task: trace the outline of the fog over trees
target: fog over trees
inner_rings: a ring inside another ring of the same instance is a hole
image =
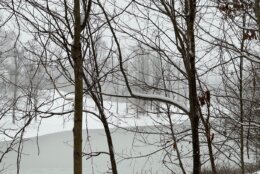
[[[245,174],[260,171],[260,0],[156,0],[44,0],[1,0],[0,5],[0,116],[0,173],[6,174],[49,173],[53,172],[77,174],[94,173],[174,173],[213,174],[238,173]],[[44,159],[38,165],[36,158]],[[71,128],[67,133],[66,126]]]

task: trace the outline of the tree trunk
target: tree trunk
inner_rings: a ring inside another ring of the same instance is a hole
[[[210,113],[210,102],[206,102],[207,108],[207,110],[208,114],[206,119],[204,119],[201,109],[199,110],[200,112],[200,118],[202,122],[205,129],[206,139],[207,139],[207,143],[209,154],[210,162],[211,164],[212,174],[217,174],[215,162],[214,156],[213,152],[212,143],[214,136],[214,134],[211,134],[211,127],[209,119],[211,114]],[[199,84],[202,91],[203,90],[200,81],[199,80]]]
[[[14,77],[13,88],[14,86],[13,91],[14,92],[13,99],[13,104],[12,119],[12,123],[15,124],[16,114],[16,106],[17,94],[18,86],[17,88],[18,82],[18,61],[17,63],[18,54],[19,54],[17,50],[15,52],[14,59],[14,63],[15,67],[13,73],[14,71]]]
[[[112,139],[111,132],[110,132],[106,116],[104,112],[103,101],[102,95],[101,94],[100,98],[94,93],[96,92],[90,91],[91,96],[95,103],[95,105],[97,108],[100,114],[100,119],[103,125],[106,135],[109,152],[110,159],[111,165],[111,169],[113,174],[117,174],[117,166],[115,158],[114,148]],[[90,84],[87,79],[86,76],[83,76],[83,78],[87,86],[90,86]],[[101,87],[98,81],[97,84],[99,86],[95,88],[99,88],[101,92]]]
[[[240,152],[241,168],[241,174],[244,174],[245,173],[244,158],[244,129],[243,125],[244,119],[243,100],[243,58],[241,55],[240,60],[240,78],[239,82],[240,80],[239,88],[240,104],[240,121],[241,125],[240,130]]]
[[[108,123],[104,114],[102,112],[101,114],[101,118],[104,128],[106,134],[107,140],[109,151],[110,159],[111,163],[112,171],[113,174],[117,174],[117,167],[116,163],[114,150],[113,143],[110,130],[109,129]]]
[[[197,109],[196,103],[194,103],[194,100],[196,100],[196,98],[190,95],[190,117],[192,133],[192,138],[193,156],[193,174],[200,174],[201,172],[200,151],[199,132],[199,117]],[[194,92],[191,92],[191,94],[194,94]]]
[[[211,162],[212,174],[217,174],[215,162],[214,157],[212,146],[212,141],[213,139],[211,138],[210,129],[211,129],[209,125],[209,124],[208,122],[206,126],[204,126],[205,128],[206,136],[207,140],[207,144],[209,152],[210,162]]]
[[[240,114],[240,121],[241,125],[240,130],[240,154],[241,170],[241,174],[245,174],[244,154],[244,129],[243,125],[244,119],[244,109],[243,92],[243,59],[244,59],[243,55],[240,55],[239,75],[239,92]],[[246,17],[247,16],[243,15],[243,27],[247,26],[246,25]],[[243,52],[244,50],[244,40],[242,40],[241,45],[240,51]],[[243,28],[243,33],[245,33],[245,31]]]
[[[199,117],[200,119],[199,106],[197,96],[196,80],[196,76],[195,57],[195,42],[194,35],[192,32],[190,38],[188,45],[189,44],[191,45],[190,49],[192,54],[189,53],[189,60],[190,68],[188,72],[189,76],[189,95],[190,113],[190,117],[192,133],[192,137],[193,155],[193,174],[200,174],[201,172],[200,152],[199,132]]]
[[[186,18],[186,24],[187,28],[186,35],[187,39],[185,44],[186,46],[186,51],[185,64],[186,70],[188,74],[189,94],[190,113],[190,117],[192,133],[192,137],[193,157],[193,174],[200,174],[201,172],[200,152],[199,131],[199,118],[200,120],[199,106],[197,96],[196,74],[195,57],[195,44],[194,25],[196,14],[196,0],[186,0],[185,3],[185,9],[187,17]]]
[[[81,33],[80,18],[80,1],[78,0],[74,0],[74,17],[75,21],[74,28],[74,41],[72,47],[72,56],[74,63],[74,71],[75,87],[75,91],[74,112],[74,126],[73,131],[74,143],[73,150],[74,148],[73,159],[74,163],[73,164],[74,170],[74,174],[82,174],[82,123],[83,101],[83,61],[81,52],[80,31]]]
[[[244,106],[243,99],[243,58],[241,55],[240,60],[240,65],[239,72],[240,70],[239,85],[239,89],[240,105],[240,121],[241,125],[240,130],[240,152],[241,168],[241,174],[243,174],[245,173],[244,156],[244,129],[243,125],[244,119],[244,115],[243,104]],[[243,51],[243,42],[242,40],[241,51]]]
[[[260,36],[260,34],[260,0],[255,0],[255,14],[258,27],[258,30]],[[259,41],[260,39],[260,38],[259,36]]]

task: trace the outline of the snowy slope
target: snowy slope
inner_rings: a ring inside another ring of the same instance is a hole
[[[64,132],[40,136],[38,140],[39,144],[39,152],[37,147],[36,138],[33,138],[24,144],[24,147],[21,166],[21,174],[72,174],[72,166],[73,162],[72,159],[73,150],[71,145],[73,140],[71,131]],[[118,173],[130,174],[137,173],[139,174],[144,173],[150,173],[157,174],[155,173],[166,174],[169,172],[162,162],[162,157],[166,154],[162,151],[153,154],[150,158],[146,158],[147,154],[155,152],[159,148],[154,145],[148,145],[140,141],[141,135],[123,130],[118,130],[112,129],[112,137],[114,142],[114,146],[116,154],[116,158],[118,165]],[[106,138],[102,129],[93,129],[89,131],[90,140],[86,142],[86,131],[83,132],[84,142],[84,152],[88,152],[107,151]],[[87,160],[84,157],[84,174],[90,173],[103,174],[110,171],[109,170],[110,165],[108,155],[104,154],[97,157]],[[14,174],[16,169],[15,163],[16,161],[16,153],[13,152],[8,154],[4,161],[0,166],[4,164],[7,166],[5,174]],[[152,142],[160,139],[159,135],[155,136],[147,136],[147,140]],[[153,127],[142,127],[142,130],[152,131]],[[185,163],[187,167],[190,167],[190,160],[187,159]],[[145,157],[141,158],[128,158],[131,157],[136,157],[144,155]],[[123,157],[127,158],[123,161]]]
[[[65,131],[72,130],[73,126],[73,95],[67,95],[63,92],[51,91],[43,90],[45,91],[41,91],[41,97],[38,103],[38,109],[39,113],[36,120],[32,121],[30,125],[26,128],[26,132],[24,137],[32,137]],[[104,103],[106,115],[111,128],[120,126],[120,127],[143,126],[148,126],[164,124],[168,124],[169,120],[161,116],[159,117],[155,114],[139,114],[137,118],[135,106],[134,106],[129,103],[117,103],[113,101],[105,101]],[[101,129],[104,127],[100,121],[96,116],[89,113],[84,113],[84,125],[84,129]],[[23,126],[24,122],[16,122],[15,125],[11,123],[11,116],[1,121],[1,128],[15,128]],[[92,112],[98,115],[98,111],[93,100],[85,97],[84,100],[85,101],[84,110]],[[176,124],[187,120],[187,116],[180,115],[175,113],[172,118],[172,122]],[[48,112],[54,114],[53,116],[46,118],[44,117],[49,116]],[[59,114],[67,112],[71,113],[61,115]],[[64,100],[65,95],[69,100]],[[0,134],[0,139],[4,136]],[[23,104],[20,108],[24,108]]]
[[[33,120],[26,129],[24,137],[29,139],[23,145],[23,151],[21,167],[21,174],[39,174],[43,173],[54,174],[72,174],[72,145],[73,111],[73,100],[64,100],[64,96],[68,99],[73,99],[73,95],[67,95],[63,92],[51,91],[40,91],[41,96],[38,102],[38,111],[37,120]],[[142,139],[141,136],[133,132],[128,132],[117,127],[129,128],[130,127],[142,127],[146,130],[152,130],[155,128],[148,126],[161,125],[168,125],[169,121],[167,117],[159,116],[155,114],[149,114],[145,113],[136,115],[136,107],[128,103],[117,103],[114,101],[105,101],[104,103],[106,116],[110,126],[117,156],[117,160],[119,164],[118,170],[122,173],[139,173],[142,171],[151,171],[163,173],[161,159],[163,152],[156,153],[154,157],[147,161],[143,158],[130,159],[121,161],[124,156],[130,157],[135,156],[146,155],[159,149],[154,145],[149,146],[136,139]],[[88,113],[84,113],[84,129],[88,128],[89,132],[88,136],[90,137],[89,141],[86,140],[86,129],[84,132],[84,144],[86,152],[97,151],[107,151],[107,145],[106,138],[104,133],[103,126],[97,116]],[[85,173],[90,170],[96,173],[104,173],[109,170],[109,159],[107,155],[103,155],[84,162]],[[16,161],[17,155],[14,151],[7,154],[0,165],[0,169],[6,168],[6,174],[16,173]],[[23,126],[24,121],[18,122],[11,124],[11,116],[1,119],[1,128],[11,128],[15,130]],[[84,98],[85,103],[84,110],[99,114],[93,101],[89,98]],[[177,114],[172,117],[173,124],[179,124],[187,120],[187,117]],[[0,139],[5,142],[0,143],[3,150],[8,138],[0,133]],[[151,141],[156,141],[160,142],[160,137],[159,136],[151,136]],[[17,108],[21,110],[26,107],[20,104]],[[16,113],[22,118],[22,113]],[[130,169],[126,172],[123,172],[126,168]],[[57,113],[50,117],[49,114]],[[132,147],[135,143],[137,147]],[[67,114],[60,115],[62,112]],[[166,173],[169,171],[165,168]],[[36,135],[39,137],[37,141]],[[36,145],[39,144],[39,149]]]
[[[159,134],[146,135],[115,128],[111,129],[117,163],[118,173],[123,174],[139,174],[143,173],[162,174],[167,174],[171,173],[167,168],[163,162],[164,157],[167,161],[167,157],[164,150],[159,150],[165,146],[158,146],[163,139]],[[73,140],[71,131],[67,131],[41,136],[38,139],[34,138],[30,138],[23,146],[23,152],[21,166],[21,174],[72,174],[73,168],[72,153],[73,155],[72,142]],[[92,129],[87,133],[84,129],[83,134],[84,140],[83,142],[84,152],[88,153],[93,152],[106,152],[108,151],[104,129]],[[102,154],[87,160],[87,156],[83,158],[83,170],[84,174],[93,173],[100,174],[109,173],[110,162],[107,154]],[[11,151],[0,165],[1,169],[4,166],[6,170],[4,174],[16,174],[16,160],[17,154]],[[191,149],[191,144],[185,140],[178,143],[181,154],[185,156]],[[182,158],[183,165],[187,173],[191,172],[192,166],[191,154]],[[231,161],[217,158],[216,162],[219,166],[224,164],[230,166],[234,165]],[[139,127],[139,130],[152,132],[156,131],[154,126],[147,126],[145,127]],[[181,173],[180,168],[172,164],[168,164],[171,169],[178,174]],[[203,145],[201,148],[203,154],[207,153],[207,148]],[[173,163],[178,164],[178,161],[172,156]],[[208,162],[204,163],[203,167],[210,167]],[[202,156],[202,160],[209,160]],[[39,150],[37,146],[37,140],[39,144]],[[86,139],[87,135],[90,136],[88,140]],[[1,148],[4,143],[0,143]],[[148,159],[148,154],[152,154]],[[175,154],[176,150],[171,152]]]
[[[165,156],[165,151],[160,150],[165,142],[172,138],[167,136],[168,128],[164,127],[168,122],[167,118],[162,115],[158,116],[155,114],[139,114],[139,117],[136,116],[135,111],[130,104],[124,103],[118,103],[111,101],[104,102],[106,110],[107,118],[110,124],[116,155],[119,173],[129,174],[136,173],[169,173],[162,160]],[[38,108],[41,113],[38,117],[37,121],[33,121],[31,125],[27,128],[25,137],[30,138],[23,144],[23,151],[21,167],[21,174],[72,174],[72,140],[73,114],[55,115],[48,118],[43,118],[49,115],[42,113],[46,111],[53,113],[67,112],[72,110],[74,102],[65,100],[56,92],[45,91],[39,104],[40,106],[43,102],[55,100],[50,105],[46,104]],[[89,128],[89,133],[83,130],[84,142],[84,152],[88,153],[92,152],[107,151],[107,144],[105,135],[102,124],[96,116],[84,113],[84,129]],[[105,173],[109,171],[110,162],[106,153],[88,160],[84,160],[84,174],[89,173]],[[179,141],[180,152],[184,156],[183,161],[186,170],[191,172],[192,163],[191,156],[191,145],[189,139]],[[17,155],[14,151],[6,156],[4,160],[0,165],[0,169],[6,168],[5,174],[14,174],[16,169],[16,159]],[[173,114],[171,118],[174,124],[174,131],[183,130],[183,126],[188,125],[187,117],[177,114]],[[140,130],[149,132],[158,131],[157,134],[139,134],[135,132],[131,132],[115,128],[119,126],[128,129],[138,126]],[[98,114],[93,101],[89,98],[85,98],[85,104],[84,109]],[[218,157],[217,164],[235,165],[224,157]],[[208,161],[208,157],[203,155],[208,153],[206,146],[202,146],[202,157],[202,161]],[[5,126],[16,127],[7,120]],[[180,169],[174,166],[174,171],[178,174]],[[145,156],[150,153],[154,153],[149,159]],[[0,143],[0,147],[4,149],[5,143]],[[177,152],[170,148],[172,155]],[[37,144],[37,138],[33,138],[38,134],[39,138]],[[172,158],[173,162],[178,164],[178,161]],[[203,167],[208,166],[209,162],[206,162]],[[159,125],[164,128],[160,131]],[[159,133],[165,133],[162,137]],[[235,160],[234,155],[231,159]],[[87,140],[87,134],[90,139]],[[143,155],[144,158],[138,158]],[[39,150],[37,145],[39,143]]]

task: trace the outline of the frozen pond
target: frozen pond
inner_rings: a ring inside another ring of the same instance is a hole
[[[168,174],[172,173],[171,170],[177,173],[181,173],[178,166],[178,162],[175,157],[176,152],[172,147],[161,145],[170,139],[166,135],[162,136],[158,134],[140,134],[120,129],[111,129],[116,155],[117,166],[119,174]],[[38,138],[39,148],[39,152],[38,150],[36,138],[32,138],[24,143],[20,174],[73,174],[73,166],[72,155],[73,151],[72,146],[72,132],[68,131],[41,136]],[[85,138],[83,144],[84,152],[88,153],[91,152],[107,151],[107,145],[104,130],[100,129],[91,129],[89,132],[89,141],[86,141],[86,130],[83,134]],[[87,161],[85,156],[83,161],[84,165],[83,174],[99,174],[110,173],[110,162],[107,154],[103,154],[88,160]],[[178,145],[181,154],[184,167],[187,173],[191,172],[192,165],[191,150],[191,142],[182,140]],[[16,174],[16,153],[13,152],[8,154],[8,155],[0,165],[1,169],[3,166],[7,167],[4,174]],[[149,126],[144,127],[140,127],[138,131],[147,132],[152,132],[157,133],[165,131],[159,127]],[[221,162],[229,165],[230,160],[229,160],[219,156],[217,163]],[[206,154],[207,150],[206,146],[201,146],[202,154]],[[202,162],[208,161],[208,157],[202,155]],[[167,157],[166,151],[170,152],[174,156]],[[171,163],[167,163],[168,159],[172,160]],[[151,153],[153,154],[149,157],[146,155]],[[167,165],[170,169],[170,170],[165,166]],[[206,162],[205,165],[209,166]]]
[[[38,140],[39,146],[39,156],[38,153],[38,149],[35,137],[24,143],[24,147],[21,165],[21,174],[72,174],[72,136],[72,132],[66,131],[68,132],[57,133],[48,135],[40,136]],[[118,169],[118,173],[131,174],[152,173],[154,174],[159,173],[161,174],[169,172],[162,163],[162,158],[165,152],[161,151],[154,154],[149,158],[138,158],[121,160],[125,157],[136,157],[152,153],[160,148],[153,145],[147,146],[141,142],[142,136],[139,135],[132,132],[128,132],[124,130],[112,129],[113,135],[113,139],[115,146],[115,151],[117,155]],[[110,165],[108,156],[104,154],[88,160],[84,160],[84,174],[95,173],[101,173],[99,174],[109,173],[109,169]],[[103,151],[107,151],[107,144],[103,129],[99,129],[97,130],[89,130],[90,140],[91,143],[84,141],[83,147],[85,152],[90,152],[90,148],[94,152]],[[17,153],[10,153],[4,161],[5,166],[8,167],[5,173],[10,174],[15,174],[16,167],[15,165]],[[156,135],[151,136],[146,136],[146,138],[152,142],[156,142],[161,139]],[[151,127],[145,127],[141,129],[151,131]],[[86,132],[84,132],[84,137],[86,137]]]

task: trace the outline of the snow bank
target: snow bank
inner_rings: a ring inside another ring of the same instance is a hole
[[[26,138],[44,135],[58,132],[67,131],[71,131],[73,127],[73,100],[65,100],[68,98],[73,98],[73,95],[62,92],[44,90],[40,92],[42,94],[38,102],[38,111],[37,120],[33,120],[29,126],[26,129],[24,137]],[[110,101],[104,101],[104,105],[105,111],[110,128],[121,127],[148,126],[169,124],[169,121],[167,117],[163,116],[163,114],[160,115],[148,113],[136,114],[136,107],[129,103]],[[103,125],[97,116],[87,112],[84,112],[83,121],[83,128],[94,129],[103,129]],[[90,97],[84,97],[84,110],[94,113],[98,115],[99,114],[94,102]],[[24,121],[16,122],[14,126],[11,121],[11,116],[5,119],[4,124],[1,125],[2,128],[12,128],[16,129],[23,126]],[[180,114],[173,114],[172,119],[173,124],[179,124],[188,119],[188,117]],[[25,108],[23,104],[19,106],[21,110]],[[0,139],[4,136],[0,134]]]

